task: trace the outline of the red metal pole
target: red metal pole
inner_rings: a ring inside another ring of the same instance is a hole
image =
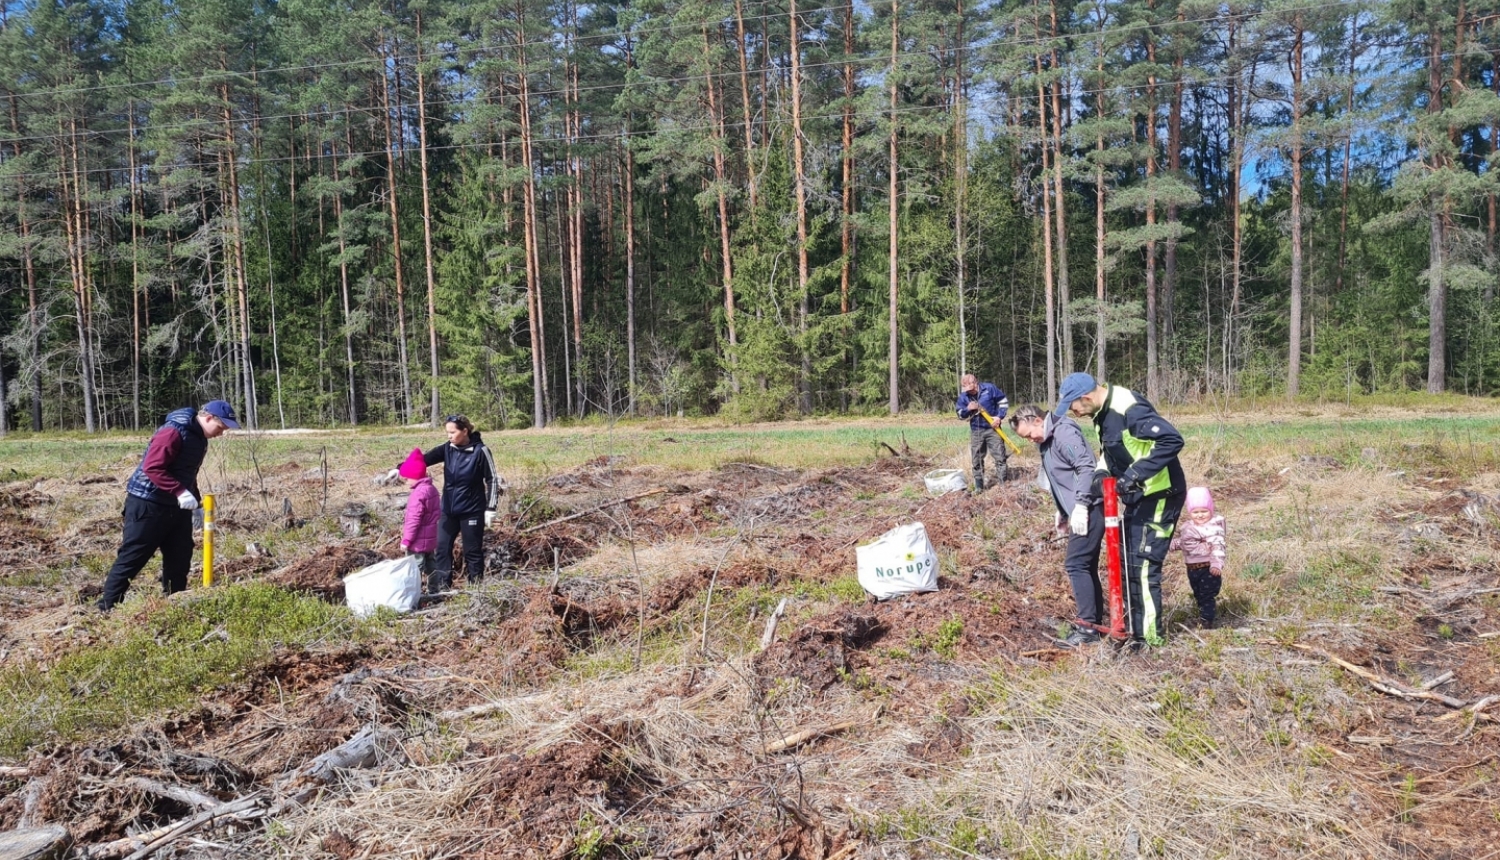
[[[1118,496],[1116,490],[1116,478],[1106,476],[1102,481],[1105,524],[1105,543],[1108,572],[1107,582],[1110,618],[1110,624],[1107,634],[1113,638],[1123,639],[1127,636],[1122,588],[1121,543],[1122,535]]]

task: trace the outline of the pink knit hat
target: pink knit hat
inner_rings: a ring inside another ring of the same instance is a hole
[[[420,449],[415,448],[398,469],[398,473],[401,477],[414,480],[427,476],[427,466],[423,455]]]
[[[1187,493],[1185,508],[1189,512],[1200,509],[1207,509],[1210,513],[1214,513],[1214,504],[1212,495],[1208,487],[1191,487]]]

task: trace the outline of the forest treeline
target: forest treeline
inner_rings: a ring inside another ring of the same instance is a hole
[[[1061,374],[1086,369],[1169,402],[1217,393],[1337,394],[1414,389],[1487,394],[1500,388],[1500,339],[1494,327],[1497,216],[1494,147],[1500,122],[1500,0],[1085,0],[900,0],[822,5],[786,0],[30,0],[0,6],[0,429],[152,427],[168,408],[223,395],[250,426],[427,422],[461,411],[494,426],[542,425],[564,416],[721,413],[740,418],[935,407],[952,402],[957,374],[968,369],[1020,396],[1047,400]]]

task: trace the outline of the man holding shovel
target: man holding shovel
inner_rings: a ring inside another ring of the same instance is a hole
[[[129,480],[123,515],[123,535],[116,561],[108,573],[97,607],[106,612],[122,601],[132,579],[159,549],[162,556],[162,584],[165,595],[186,590],[193,547],[193,511],[201,504],[197,476],[208,449],[208,441],[240,426],[233,408],[224,400],[213,400],[198,410],[189,407],[172,411],[151,438],[141,461]]]
[[[1170,547],[1174,529],[1183,508],[1187,487],[1178,455],[1184,444],[1181,434],[1156,411],[1143,395],[1120,386],[1102,383],[1085,373],[1072,373],[1062,381],[1054,416],[1060,418],[1069,414],[1077,418],[1092,417],[1103,449],[1096,468],[1096,483],[1107,475],[1114,476],[1123,516],[1124,572],[1130,604],[1132,648],[1162,644],[1161,566]],[[1087,520],[1070,523],[1075,536],[1087,530]]]
[[[992,383],[980,383],[974,374],[964,374],[961,378],[961,387],[956,406],[957,417],[969,421],[972,472],[976,493],[985,490],[985,458],[987,453],[995,464],[995,483],[1000,484],[1006,480],[1008,469],[1008,453],[1001,437],[1000,420],[1005,417],[1009,404],[1004,392]]]

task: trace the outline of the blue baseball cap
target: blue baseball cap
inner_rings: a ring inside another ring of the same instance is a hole
[[[240,428],[234,409],[226,400],[214,400],[209,402],[203,407],[203,411],[215,416],[231,429],[236,429]]]
[[[1074,401],[1094,391],[1099,383],[1089,374],[1081,372],[1075,372],[1064,378],[1060,386],[1058,400],[1054,413],[1055,417],[1062,417],[1066,415]]]

